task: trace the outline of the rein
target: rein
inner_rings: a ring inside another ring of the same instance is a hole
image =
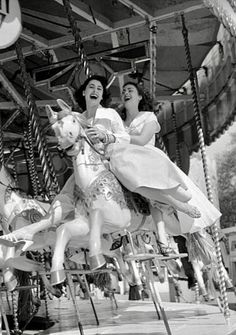
[[[90,147],[98,154],[104,158],[105,158],[107,159],[105,154],[96,149],[94,145],[87,136],[85,136],[83,137]]]

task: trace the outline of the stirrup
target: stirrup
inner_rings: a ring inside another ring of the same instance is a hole
[[[114,240],[110,249],[110,251],[113,251],[121,247],[122,246],[123,238],[123,237],[124,236],[120,237]]]
[[[106,263],[106,261],[103,255],[103,254],[100,253],[100,254],[92,256],[89,256],[89,262],[91,270],[94,270],[102,268]]]
[[[60,284],[64,282],[66,278],[65,270],[63,269],[55,271],[53,271],[51,273],[51,278],[50,282],[52,286]]]

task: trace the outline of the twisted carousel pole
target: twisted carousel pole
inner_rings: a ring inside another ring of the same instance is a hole
[[[156,85],[157,79],[157,26],[156,22],[149,24],[150,37],[149,44],[150,64],[150,95],[152,99],[152,109],[155,110],[154,106],[155,102],[157,89]],[[156,139],[161,150],[167,154],[168,156],[168,153],[163,140],[159,133],[157,134],[156,135]]]
[[[2,122],[2,116],[0,112],[0,160],[1,168],[4,164],[4,154],[3,141],[3,137]]]
[[[24,137],[24,144],[26,157],[29,173],[31,184],[33,189],[33,193],[36,197],[40,194],[42,194],[42,189],[38,176],[35,162],[35,158],[33,148],[33,140],[31,122],[28,121],[28,129],[24,131],[23,135]]]
[[[213,196],[209,174],[207,163],[205,145],[200,115],[200,108],[198,96],[195,83],[196,78],[195,74],[195,70],[193,69],[191,56],[188,38],[188,31],[185,24],[185,19],[183,14],[181,14],[182,26],[182,31],[184,42],[186,57],[187,64],[189,73],[189,78],[191,86],[192,95],[193,101],[194,114],[197,130],[200,150],[203,164],[204,174],[207,192],[209,200],[213,203]],[[223,270],[222,256],[220,247],[218,227],[216,222],[211,227],[213,237],[216,251],[220,281],[220,289],[221,295],[223,302],[223,307],[225,319],[228,324],[229,322],[230,313],[229,309]]]
[[[87,77],[91,76],[91,72],[86,54],[84,48],[80,34],[80,30],[78,24],[78,20],[74,19],[73,13],[70,2],[69,0],[63,0],[63,4],[65,9],[68,20],[71,27],[73,36],[74,36],[75,42],[75,50],[79,57],[79,61],[76,67],[75,68],[74,72],[76,72],[81,65],[83,66],[84,72]]]
[[[25,94],[29,108],[29,118],[34,136],[35,138],[42,166],[43,173],[46,189],[52,191],[56,191],[57,194],[60,190],[59,185],[51,159],[44,136],[41,129],[40,124],[40,119],[36,104],[33,96],[31,87],[28,75],[26,68],[22,51],[19,41],[16,41],[16,51],[18,59],[25,92]]]
[[[182,164],[180,150],[179,142],[178,138],[177,125],[177,121],[175,107],[173,101],[171,104],[171,109],[172,113],[171,114],[173,127],[175,135],[176,143],[176,164],[181,170],[182,168]]]

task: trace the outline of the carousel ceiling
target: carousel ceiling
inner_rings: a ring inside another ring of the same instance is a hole
[[[123,82],[130,80],[142,83],[147,90],[150,86],[150,66],[152,56],[150,50],[150,35],[155,36],[156,50],[156,70],[155,74],[156,82],[156,101],[164,104],[174,102],[184,102],[185,106],[183,114],[181,105],[176,107],[177,117],[177,126],[174,130],[171,118],[171,108],[162,108],[160,119],[162,126],[162,134],[169,150],[171,142],[170,138],[175,130],[180,134],[180,142],[184,142],[187,137],[182,134],[184,127],[194,125],[192,107],[186,109],[186,105],[192,98],[184,86],[189,77],[183,34],[182,17],[184,19],[187,30],[193,69],[198,70],[202,67],[203,60],[212,48],[219,43],[217,39],[220,23],[216,16],[200,1],[170,0],[70,0],[70,10],[62,4],[68,1],[60,0],[19,0],[23,29],[17,43],[23,53],[30,84],[40,117],[42,128],[48,136],[49,146],[53,146],[56,140],[47,132],[49,128],[44,107],[47,104],[55,105],[55,100],[62,97],[69,102],[73,99],[73,90],[80,86],[86,77],[85,72],[87,66],[91,72],[105,75],[109,81],[113,105],[119,103],[120,91]],[[15,45],[8,48],[0,50],[0,61],[1,65],[0,74],[0,106],[4,143],[4,148],[10,149],[23,139],[23,131],[27,123],[29,95],[25,94],[27,90],[24,76],[22,76],[22,69],[24,65],[17,57]],[[193,130],[191,141],[187,144],[189,153],[196,148],[197,138]],[[219,123],[212,127],[219,132],[218,125],[223,126]],[[81,53],[85,59],[81,63]],[[174,152],[170,150],[174,158]]]

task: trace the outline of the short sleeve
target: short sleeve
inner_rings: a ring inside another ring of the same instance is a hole
[[[146,112],[144,113],[145,117],[145,124],[150,123],[148,122],[153,122],[153,120],[156,124],[156,133],[159,133],[161,129],[160,125],[156,116],[153,112]]]

